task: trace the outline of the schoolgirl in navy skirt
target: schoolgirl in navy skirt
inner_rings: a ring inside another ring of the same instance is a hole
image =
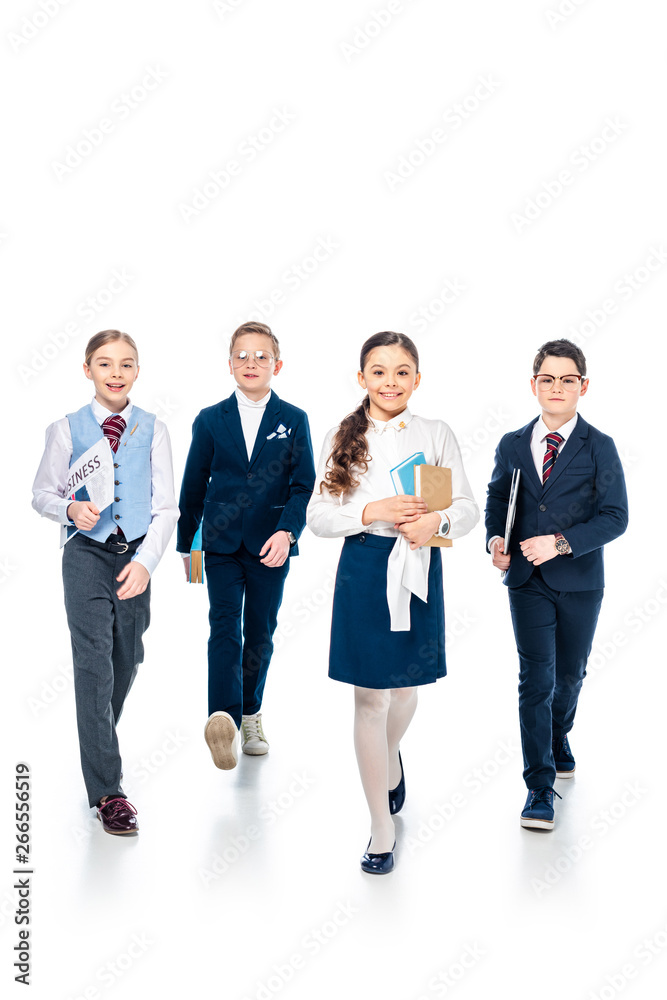
[[[404,334],[385,332],[370,337],[362,346],[358,381],[368,391],[359,407],[328,433],[322,450],[315,491],[308,507],[307,522],[313,533],[325,537],[344,537],[334,592],[329,665],[329,677],[355,686],[355,749],[371,819],[371,838],[360,865],[368,873],[385,874],[393,869],[395,841],[393,815],[401,810],[405,797],[405,782],[399,746],[417,707],[417,688],[445,675],[445,621],[440,548],[424,545],[434,535],[459,539],[473,528],[480,515],[463,468],[457,441],[445,422],[413,416],[407,405],[421,378],[416,345]],[[422,497],[396,493],[391,471],[420,451],[428,463],[452,469],[452,503],[448,510],[429,512]]]

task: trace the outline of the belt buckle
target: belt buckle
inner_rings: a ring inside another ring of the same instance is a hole
[[[118,550],[117,554],[123,554],[127,552],[129,548],[129,544],[124,542],[123,543],[119,542],[117,543],[113,543],[123,547]]]

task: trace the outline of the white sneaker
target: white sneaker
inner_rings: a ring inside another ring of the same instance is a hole
[[[261,712],[256,714],[242,717],[241,727],[242,741],[242,752],[249,755],[262,755],[267,753],[269,749],[269,745],[263,732],[261,718]]]
[[[239,732],[233,719],[227,712],[219,711],[210,715],[205,726],[204,735],[216,767],[227,770],[235,767],[238,762],[238,752]]]

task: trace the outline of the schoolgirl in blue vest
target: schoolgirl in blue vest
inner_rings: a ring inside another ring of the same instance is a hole
[[[83,774],[90,806],[94,807],[105,831],[112,834],[135,834],[138,830],[136,807],[128,802],[121,785],[121,762],[116,727],[127,695],[144,655],[142,637],[149,624],[150,579],[170,539],[178,517],[169,437],[165,424],[129,401],[129,393],[139,373],[137,348],[131,336],[109,329],[93,336],[86,347],[84,373],[96,388],[92,402],[47,427],[45,450],[33,486],[33,508],[41,515],[62,524],[67,534],[62,563],[66,611],[72,646],[77,721]],[[89,448],[107,439],[113,457],[113,502],[100,512],[83,487],[68,495],[68,471]]]
[[[329,677],[354,685],[355,703],[354,742],[360,773],[371,816],[371,839],[360,863],[363,871],[382,875],[394,869],[395,830],[392,815],[400,811],[405,800],[405,782],[399,744],[416,710],[418,687],[445,675],[445,631],[441,557],[439,548],[424,545],[434,535],[458,539],[472,530],[479,517],[453,433],[444,422],[413,416],[407,404],[420,382],[418,350],[407,336],[387,331],[370,337],[362,346],[358,381],[368,392],[361,405],[326,436],[320,461],[315,490],[307,511],[307,524],[317,536],[345,538],[338,567],[334,594],[329,665]],[[426,503],[421,497],[396,493],[390,471],[421,451],[427,463],[452,469],[452,504],[447,509],[428,513]]]

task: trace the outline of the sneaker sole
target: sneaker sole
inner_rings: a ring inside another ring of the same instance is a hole
[[[268,753],[269,749],[268,746],[266,749],[252,748],[248,748],[244,746],[242,748],[242,752],[247,755],[264,755]]]
[[[554,826],[555,821],[532,819],[521,817],[520,822],[523,828],[531,829],[552,830]]]
[[[225,770],[233,769],[237,764],[238,758],[234,751],[234,743],[236,736],[236,728],[232,719],[228,715],[219,714],[208,720],[205,727],[204,735],[214,763],[217,768]]]
[[[576,768],[572,768],[572,770],[566,771],[556,771],[556,777],[563,779],[571,778],[574,776]]]

